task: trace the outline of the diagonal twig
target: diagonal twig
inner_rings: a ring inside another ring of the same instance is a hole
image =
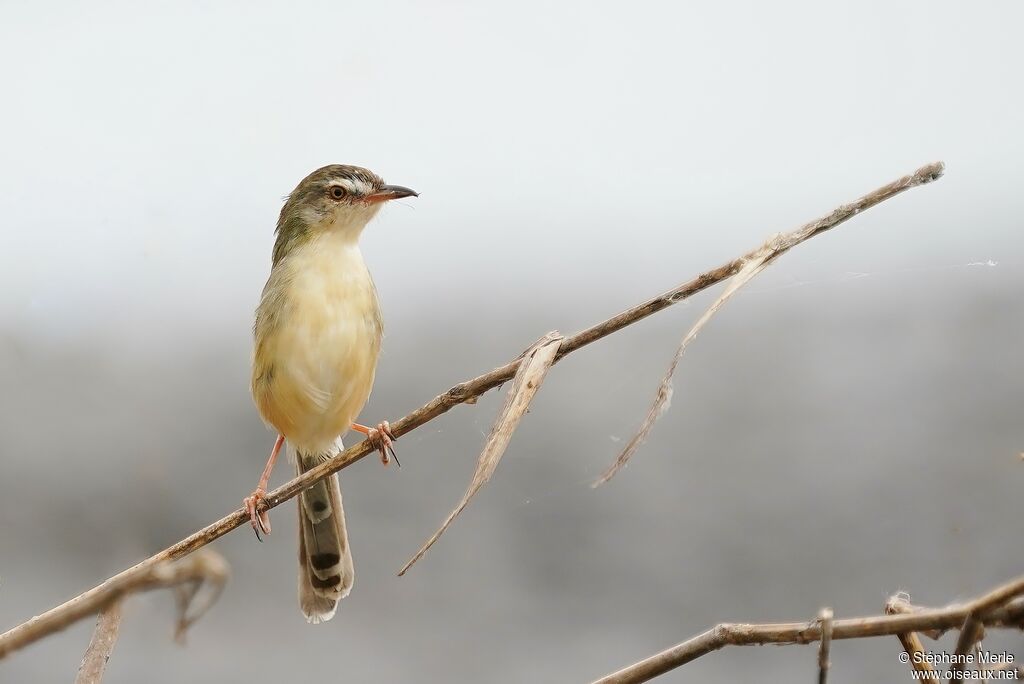
[[[682,339],[670,365],[660,384],[654,401],[637,433],[631,439],[617,458],[591,486],[596,487],[606,483],[626,465],[632,456],[646,439],[655,422],[669,409],[673,389],[672,382],[677,366],[689,344],[724,304],[745,284],[764,269],[773,254],[768,244],[744,258],[745,262],[739,271],[730,279],[728,287],[713,303]]]
[[[508,393],[506,401],[494,424],[478,460],[478,464],[472,480],[464,496],[435,533],[403,567],[398,573],[400,577],[415,564],[438,539],[468,504],[470,500],[491,477],[507,447],[513,433],[545,378],[563,337],[555,331],[540,339],[523,354],[524,362],[520,364]]]
[[[679,361],[689,343],[693,340],[708,321],[737,290],[759,273],[771,262],[795,246],[850,219],[866,209],[905,190],[936,180],[943,172],[943,165],[939,163],[924,167],[916,172],[876,190],[851,203],[838,208],[829,214],[788,233],[778,234],[761,246],[734,262],[739,264],[726,291],[713,303],[682,340],[668,369],[660,384],[654,401],[639,429],[613,463],[592,486],[596,487],[605,483],[621,470],[647,437],[655,422],[668,409],[672,392],[672,379]]]
[[[179,559],[207,545],[248,522],[248,514],[239,507],[229,514],[66,602],[12,628],[0,635],[0,658],[74,622],[93,613],[115,594],[163,561]],[[555,356],[555,362],[575,351],[690,297],[736,274],[743,267],[743,258],[735,259],[710,270],[668,291],[563,340]],[[458,405],[470,401],[514,377],[523,359],[518,358],[489,372],[454,386],[391,425],[393,434],[400,436],[434,419]],[[829,229],[858,213],[906,190],[937,179],[943,174],[944,164],[935,162],[880,188],[850,205],[844,205],[811,225],[805,240]],[[356,462],[375,450],[369,442],[364,440],[331,459],[307,471],[267,494],[265,500],[268,509],[278,506],[322,479]]]
[[[953,661],[950,665],[950,671],[954,680],[963,680],[962,676],[955,676],[964,673],[966,666],[966,656],[971,653],[975,646],[984,637],[984,627],[976,611],[972,611],[965,618],[961,627],[954,653]]]

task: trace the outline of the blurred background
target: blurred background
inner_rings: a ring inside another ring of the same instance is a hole
[[[243,528],[215,544],[234,568],[228,591],[181,648],[172,642],[173,600],[166,591],[131,599],[106,682],[236,681],[320,676],[352,682],[587,682],[724,621],[809,621],[827,604],[841,617],[880,613],[889,594],[906,589],[916,603],[938,606],[1020,575],[1022,344],[1021,64],[1024,4],[929,1],[897,3],[413,2],[82,4],[7,1],[0,8],[0,214],[0,630],[48,609],[236,508],[255,484],[274,437],[257,417],[248,392],[252,313],[269,269],[274,224],[283,198],[307,172],[330,162],[362,164],[423,195],[388,207],[364,235],[363,249],[380,290],[388,336],[364,422],[399,418],[453,384],[502,364],[551,328],[572,334],[936,159],[949,165],[943,180],[898,197],[784,256],[725,307],[691,346],[679,369],[673,406],[627,469],[598,491],[589,486],[638,427],[680,337],[718,293],[715,289],[568,357],[554,369],[491,482],[434,548],[403,579],[394,576],[464,492],[503,393],[455,410],[398,441],[401,470],[366,459],[342,474],[357,574],[355,590],[328,625],[306,626],[296,606],[294,509],[276,509],[273,535],[262,546]],[[810,681],[816,669],[814,648],[725,649],[664,677],[663,681]],[[88,620],[0,662],[3,682],[71,681],[94,625]],[[896,638],[835,643],[832,682],[910,680]],[[985,642],[1024,655],[1019,634]]]

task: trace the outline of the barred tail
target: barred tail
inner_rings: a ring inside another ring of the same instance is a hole
[[[339,482],[336,474],[322,480],[299,495],[299,571],[298,590],[300,607],[308,622],[316,624],[331,619],[336,611],[338,601],[349,594],[354,580],[354,569],[348,542]],[[307,456],[295,453],[296,471],[300,474],[323,462],[323,456]]]

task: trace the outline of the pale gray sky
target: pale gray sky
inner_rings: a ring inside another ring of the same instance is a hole
[[[944,158],[950,169],[941,191],[913,197],[862,220],[871,237],[815,247],[814,256],[857,271],[1011,258],[1017,232],[1001,218],[1020,206],[1015,160],[1022,152],[1019,30],[1024,6],[1016,2],[929,2],[903,3],[453,3],[186,3],[146,4],[6,3],[0,29],[0,61],[5,92],[0,124],[5,162],[0,169],[0,206],[7,229],[1,265],[13,285],[0,293],[0,313],[22,326],[61,335],[138,325],[233,329],[248,313],[264,277],[279,201],[307,171],[329,162],[360,163],[424,193],[422,199],[389,210],[367,235],[366,250],[391,309],[416,298],[409,293],[487,280],[518,282],[520,258],[540,259],[530,276],[538,286],[608,268],[641,281],[634,292],[646,292],[751,246],[772,231],[786,229],[927,161]],[[585,277],[570,287],[590,290],[603,280]],[[538,258],[528,244],[543,240],[551,250]]]

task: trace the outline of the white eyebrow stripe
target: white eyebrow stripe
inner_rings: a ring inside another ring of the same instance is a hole
[[[369,184],[357,179],[338,179],[331,183],[332,186],[336,185],[344,188],[350,193],[363,195],[368,194],[374,190]]]

